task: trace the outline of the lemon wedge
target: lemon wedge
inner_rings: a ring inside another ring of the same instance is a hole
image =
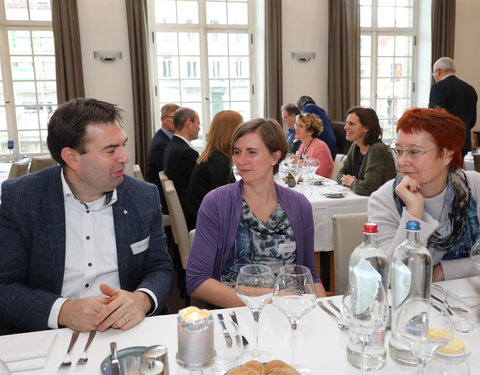
[[[437,351],[441,353],[449,355],[457,355],[466,352],[465,344],[459,339],[458,338],[454,338],[450,343],[444,346]]]

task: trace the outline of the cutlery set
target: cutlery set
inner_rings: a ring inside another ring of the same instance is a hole
[[[217,316],[223,331],[223,333],[227,347],[227,348],[231,348],[232,346],[232,338],[225,324],[223,314],[219,313],[218,312]],[[232,321],[239,329],[239,326],[236,314],[234,310],[232,310],[229,314]],[[242,344],[245,349],[247,348],[249,344],[248,341],[245,336],[241,335],[242,343]]]
[[[65,358],[61,364],[60,363],[59,369],[66,369],[70,367],[72,363],[70,354],[79,336],[79,331],[73,331],[71,339],[67,351]],[[76,365],[83,365],[87,363],[88,359],[87,352],[89,347],[95,336],[97,331],[91,331],[88,338],[87,342],[83,350],[81,357],[77,361]]]
[[[338,328],[341,330],[347,330],[349,326],[342,322],[341,317],[336,314],[329,309],[324,305],[322,301],[317,301],[317,305],[325,312],[336,320]],[[334,304],[332,300],[328,300],[327,302],[333,309],[339,313],[340,313],[340,309]]]

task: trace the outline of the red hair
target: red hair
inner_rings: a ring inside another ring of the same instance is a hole
[[[418,133],[425,132],[429,134],[436,145],[444,151],[446,149],[453,153],[452,159],[449,165],[449,170],[452,172],[462,167],[463,163],[462,148],[465,141],[466,132],[464,123],[457,117],[442,109],[413,108],[406,111],[397,122],[397,133],[401,130],[405,133]]]

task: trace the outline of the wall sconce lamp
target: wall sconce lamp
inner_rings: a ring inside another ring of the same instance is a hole
[[[122,58],[122,52],[120,51],[94,51],[94,58],[106,63],[111,63],[117,60]]]
[[[292,59],[294,59],[301,63],[307,63],[314,59],[315,59],[315,52],[292,52]]]

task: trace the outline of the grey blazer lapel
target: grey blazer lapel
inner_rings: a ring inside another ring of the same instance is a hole
[[[117,256],[120,284],[122,288],[125,287],[126,283],[125,276],[126,278],[128,263],[128,252],[130,248],[129,237],[130,230],[129,225],[132,215],[135,215],[126,189],[125,188],[125,183],[123,183],[117,187],[117,201],[112,205],[117,252]]]

